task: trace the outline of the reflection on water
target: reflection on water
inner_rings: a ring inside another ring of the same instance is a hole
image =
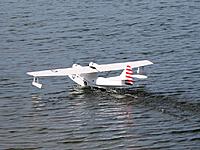
[[[36,148],[53,148],[64,148],[69,147],[72,149],[79,147],[86,149],[92,149],[119,148],[130,148],[132,149],[142,147],[153,149],[154,148],[165,148],[176,147],[179,142],[183,144],[188,141],[198,146],[199,137],[194,136],[199,133],[198,120],[194,118],[194,113],[186,109],[185,109],[187,104],[182,105],[178,103],[172,104],[178,101],[173,100],[173,97],[167,97],[151,93],[144,89],[120,90],[116,94],[116,90],[112,93],[99,90],[93,90],[76,88],[72,88],[67,92],[59,92],[59,95],[53,94],[48,95],[44,94],[33,94],[31,99],[32,107],[27,114],[23,114],[20,127],[11,126],[6,130],[13,131],[11,133],[10,141],[15,141],[14,143],[9,142],[9,146],[5,147]],[[181,107],[184,107],[185,111],[180,113]],[[23,141],[18,139],[18,137],[24,137]],[[7,143],[8,140],[3,140],[3,143]],[[161,108],[167,111],[160,111]],[[184,132],[184,137],[180,137]],[[26,135],[22,133],[26,131]],[[9,137],[4,136],[5,139]]]
[[[41,96],[37,95],[32,95],[32,101],[33,107],[37,110],[42,110],[42,107],[46,106],[45,105],[45,104],[42,100]]]
[[[64,95],[57,96],[53,95],[51,96],[32,94],[32,101],[35,112],[30,116],[32,121],[26,120],[29,125],[34,124],[33,129],[45,136],[51,136],[52,140],[49,139],[43,140],[43,143],[49,144],[53,142],[55,147],[59,146],[60,147],[70,146],[72,149],[77,147],[93,149],[98,148],[102,149],[110,147],[125,148],[137,148],[141,146],[147,148],[168,148],[176,146],[180,142],[184,144],[189,138],[189,141],[198,146],[197,142],[199,138],[195,136],[199,131],[198,123],[200,119],[195,115],[200,113],[196,109],[198,108],[190,109],[190,104],[177,102],[176,97],[164,96],[149,92],[145,88],[121,90],[105,91],[79,88],[75,87],[70,89],[69,92],[60,92]],[[186,134],[184,139],[180,137],[182,133]],[[43,146],[42,142],[38,144]],[[186,130],[189,126],[190,130]],[[182,124],[186,124],[183,127]],[[194,107],[199,107],[198,105]]]

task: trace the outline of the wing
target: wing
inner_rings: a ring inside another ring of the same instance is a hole
[[[95,68],[100,72],[108,71],[121,70],[125,69],[128,64],[129,66],[130,64],[131,68],[136,68],[149,65],[153,64],[151,61],[147,60],[143,60],[141,61],[134,61],[130,62],[118,63],[109,64],[101,65],[96,65]]]
[[[130,62],[118,63],[108,64],[100,65],[96,64],[93,66],[89,66],[81,67],[83,66],[72,68],[55,69],[51,70],[38,71],[32,72],[27,72],[27,74],[35,77],[39,77],[56,76],[66,76],[74,74],[86,74],[91,73],[102,72],[118,70],[123,70],[128,65],[132,66],[130,67],[132,68],[136,68],[153,64],[151,61],[145,60],[141,60],[143,61],[136,61]]]
[[[27,72],[27,74],[35,77],[40,77],[55,76],[66,76],[74,74],[80,74],[93,73],[98,72],[97,70],[93,69],[88,66],[84,67],[70,68],[57,69],[49,70],[39,71],[31,72]]]

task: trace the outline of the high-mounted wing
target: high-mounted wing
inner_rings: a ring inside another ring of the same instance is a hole
[[[89,66],[81,67],[83,66],[72,68],[55,69],[49,70],[39,71],[31,72],[27,72],[27,74],[35,77],[39,77],[56,76],[66,76],[74,74],[85,74],[89,73],[102,72],[111,71],[120,70],[124,69],[128,64],[129,66],[130,64],[131,68],[136,68],[153,64],[151,61],[145,60],[141,60],[143,61],[137,61],[129,62],[119,63],[107,64],[99,65],[91,62]]]
[[[93,73],[98,72],[97,70],[93,69],[88,66],[84,67],[70,68],[57,69],[49,70],[39,71],[31,72],[27,72],[27,74],[35,77],[41,77],[56,76],[66,76],[74,74],[80,74]]]
[[[144,60],[140,61],[135,61],[131,62],[117,63],[109,64],[99,65],[95,65],[95,68],[100,72],[108,71],[121,70],[125,68],[126,68],[127,65],[130,65],[132,69],[133,68],[136,68],[149,65],[153,64],[151,61],[147,60]]]

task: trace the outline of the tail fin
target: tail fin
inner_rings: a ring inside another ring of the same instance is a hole
[[[125,84],[128,85],[133,85],[134,82],[133,77],[133,71],[130,65],[127,65],[123,72],[120,74],[122,75],[120,75],[122,80],[125,80]]]

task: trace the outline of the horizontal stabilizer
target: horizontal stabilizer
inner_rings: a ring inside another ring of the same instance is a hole
[[[148,78],[146,77],[148,76],[142,75],[137,74],[139,75],[134,74],[136,75],[132,75],[133,78],[144,79]]]

